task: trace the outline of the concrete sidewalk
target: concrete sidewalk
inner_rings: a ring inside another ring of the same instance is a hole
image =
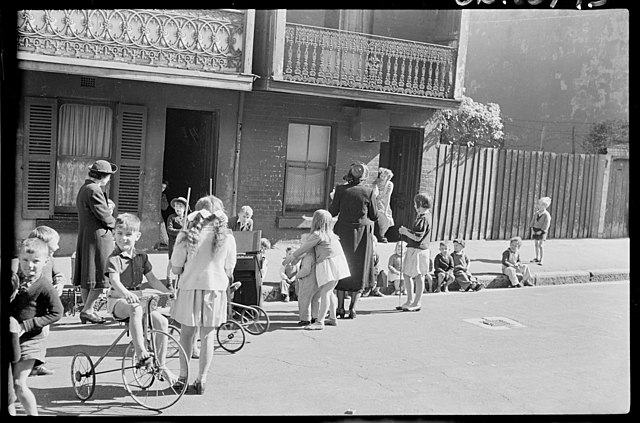
[[[535,257],[534,240],[524,240],[520,253],[522,261],[528,265],[535,278],[535,285],[552,285],[601,281],[628,280],[630,267],[630,238],[619,239],[550,239],[545,242],[544,265],[528,262]],[[509,241],[466,241],[465,251],[471,260],[470,271],[490,288],[504,288],[509,285],[507,279],[501,272],[501,259],[503,251],[509,247]],[[267,252],[269,267],[264,281],[268,284],[279,281],[280,266],[288,246],[297,247],[300,242],[293,240],[275,242],[272,249]],[[394,253],[395,243],[378,244],[377,251],[380,257],[380,268],[386,270],[389,257]],[[438,252],[439,242],[431,242],[430,249],[432,259]]]
[[[544,266],[529,262],[535,255],[533,240],[524,240],[520,252],[522,261],[528,265],[535,278],[535,285],[558,285],[562,284],[628,280],[630,273],[630,238],[620,238],[618,239],[550,239],[545,242]],[[489,288],[505,288],[509,285],[506,278],[501,272],[501,254],[509,245],[508,240],[500,241],[480,241],[467,241],[465,251],[471,260],[471,272]],[[263,278],[265,297],[268,301],[279,298],[277,291],[269,295],[269,291],[278,290],[279,275],[281,264],[288,246],[296,248],[300,245],[299,240],[281,240],[274,243],[271,249],[266,252],[268,263],[266,274]],[[165,278],[168,260],[166,252],[151,252],[150,257],[156,277]],[[389,257],[394,253],[395,243],[378,244],[377,250],[380,257],[380,268],[386,270]],[[54,258],[62,272],[71,277],[71,261],[69,257]],[[439,242],[432,242],[430,248],[432,259],[437,254]]]

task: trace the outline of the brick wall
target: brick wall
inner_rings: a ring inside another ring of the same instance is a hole
[[[254,211],[254,228],[263,230],[263,236],[274,242],[280,239],[295,239],[309,229],[290,229],[278,228],[277,218],[282,215],[287,138],[289,122],[301,122],[315,124],[333,124],[335,148],[331,156],[335,165],[333,176],[333,185],[340,183],[352,162],[361,161],[367,164],[371,170],[369,182],[373,182],[377,173],[379,160],[380,142],[351,141],[351,116],[343,107],[354,107],[353,102],[327,98],[270,92],[249,92],[245,98],[241,146],[237,206],[250,205]],[[433,194],[435,180],[435,143],[430,118],[434,111],[430,109],[389,107],[392,126],[425,128],[425,142],[420,187]],[[236,211],[228,210],[232,215]]]
[[[334,158],[335,170],[333,177],[334,184],[340,183],[350,164],[355,161],[362,161],[377,169],[379,150],[379,143],[368,143],[350,140],[350,127],[351,117],[342,110],[347,103],[341,100],[289,94],[258,92],[251,92],[246,94],[241,145],[238,198],[237,203],[238,207],[248,203],[254,210],[254,227],[263,230],[263,236],[272,240],[297,238],[308,229],[277,229],[276,217],[282,215],[287,139],[289,121],[333,126],[335,147],[330,156]],[[372,168],[372,178],[376,174]]]

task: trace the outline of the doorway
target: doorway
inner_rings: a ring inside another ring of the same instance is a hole
[[[401,226],[411,227],[415,217],[413,205],[413,196],[419,192],[422,157],[422,151],[423,129],[407,128],[392,128],[390,130],[388,143],[381,143],[379,166],[389,168],[394,174],[393,178],[394,188],[390,203],[395,224],[387,233],[388,240],[393,242],[398,240],[397,228]]]
[[[217,116],[216,112],[178,109],[168,108],[166,116],[165,143],[163,171],[163,180],[168,180],[168,186],[166,191],[168,200],[181,196],[186,198],[189,188],[191,189],[189,203],[192,210],[196,201],[201,197],[209,194],[211,188],[211,193],[215,194],[215,183],[217,152]]]

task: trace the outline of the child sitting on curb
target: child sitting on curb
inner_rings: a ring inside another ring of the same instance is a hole
[[[453,272],[456,282],[458,282],[461,291],[479,291],[485,287],[483,283],[478,282],[477,278],[471,274],[469,270],[470,260],[464,251],[465,245],[465,240],[458,238],[453,240],[454,251],[451,255],[454,265]]]
[[[448,286],[454,281],[454,275],[453,271],[454,267],[454,262],[452,257],[448,252],[448,246],[446,242],[442,241],[439,246],[440,251],[435,257],[433,261],[434,265],[434,273],[436,280],[436,288],[435,292],[449,292]]]
[[[528,266],[521,263],[520,259],[519,250],[522,245],[522,241],[521,237],[517,236],[510,239],[510,246],[502,253],[502,273],[508,277],[512,288],[520,288],[524,286],[533,286],[532,279]],[[521,277],[522,282],[518,281]]]

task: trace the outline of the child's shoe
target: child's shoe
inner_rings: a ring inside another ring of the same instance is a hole
[[[524,286],[534,286],[534,284],[528,280],[524,282]]]
[[[312,323],[311,322],[311,321],[302,320],[297,323],[298,326],[306,326]]]
[[[283,294],[283,297],[282,301],[285,302],[289,302],[290,300],[288,295]]]
[[[325,320],[325,326],[337,326],[337,320],[335,319],[329,318]]]
[[[371,289],[370,288],[366,288],[361,295],[361,297],[368,297],[370,295],[371,291]]]
[[[384,297],[385,295],[377,288],[371,292],[372,297],[373,296],[380,297]]]
[[[323,330],[324,328],[324,324],[321,322],[317,321],[314,323],[310,324],[306,326],[305,327],[306,330]]]

